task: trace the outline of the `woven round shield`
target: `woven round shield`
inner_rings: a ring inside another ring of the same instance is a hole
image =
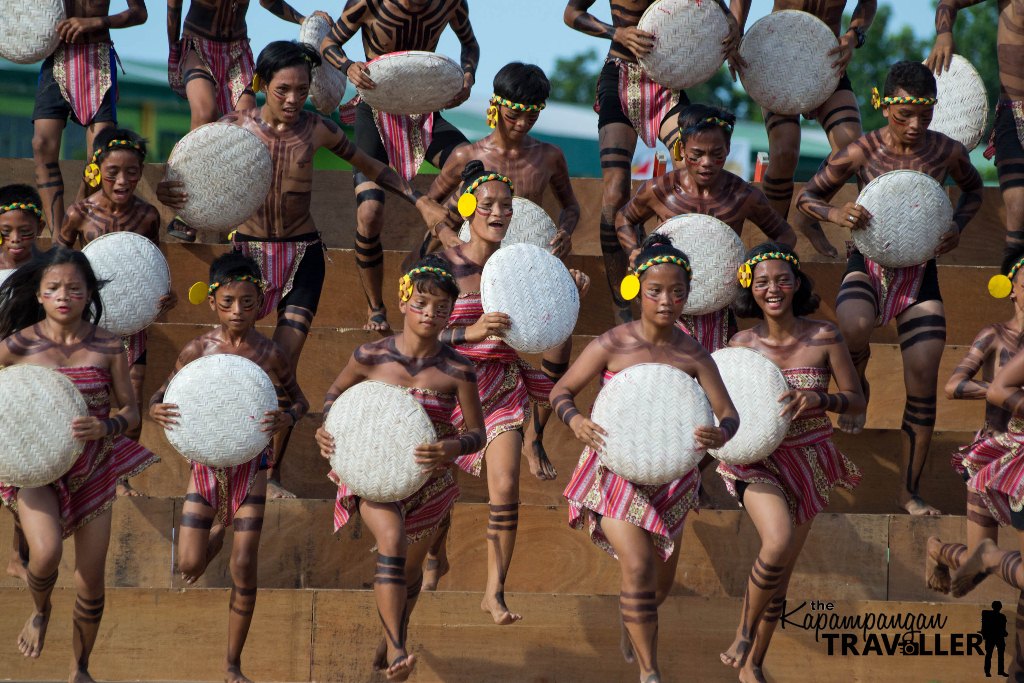
[[[163,402],[177,405],[180,415],[175,426],[165,432],[169,442],[185,458],[211,467],[226,468],[246,463],[261,453],[271,440],[272,434],[262,431],[266,413],[278,409],[278,400],[272,380],[261,367],[246,358],[231,354],[217,354],[198,358],[191,362],[174,375],[167,388]]]
[[[651,52],[638,60],[645,73],[654,81],[673,90],[688,88],[706,82],[723,65],[724,57],[721,47],[722,41],[728,36],[729,28],[725,13],[717,3],[697,0],[657,0],[648,7],[639,20],[637,28],[655,36],[654,46]]]
[[[743,262],[744,248],[742,241],[732,228],[716,218],[702,214],[688,214],[671,218],[656,229],[656,232],[667,235],[674,246],[684,252],[689,259],[692,271],[689,295],[683,313],[690,315],[700,315],[714,312],[729,306],[740,293],[736,272]]]
[[[4,401],[4,427],[0,431],[0,482],[13,486],[27,488],[43,486],[55,481],[68,472],[83,450],[84,442],[73,439],[71,424],[74,418],[88,416],[87,404],[73,382],[58,371],[34,365],[22,364],[0,370],[0,394]]]
[[[224,122],[215,122],[196,128],[179,140],[172,150],[166,166],[166,180],[183,182],[183,189],[188,195],[188,203],[177,213],[190,227],[217,230],[233,229],[243,222],[263,204],[271,187],[273,164],[269,149],[256,135],[239,126]]]
[[[346,75],[324,60],[321,65],[312,67],[312,78],[309,91],[309,99],[317,110],[328,116],[338,108],[344,95],[347,81]],[[305,43],[319,52],[321,43],[332,27],[330,23],[322,17],[311,13],[301,23],[299,35],[299,42]]]
[[[497,312],[506,313],[510,318],[511,324],[503,339],[512,348],[525,353],[540,353],[560,345],[572,334],[578,317],[580,302],[578,290],[571,274],[562,262],[543,248],[528,244],[517,244],[499,250],[488,259],[481,275],[481,301],[485,313]]]
[[[376,84],[376,88],[369,90],[359,89],[360,97],[375,110],[395,114],[413,115],[430,113],[442,109],[461,91],[464,81],[463,71],[459,64],[445,56],[430,52],[416,51],[402,51],[383,55],[367,63],[368,74]]]
[[[768,111],[779,114],[796,115],[812,111],[825,102],[838,86],[840,75],[832,66],[835,57],[827,53],[838,46],[837,38],[826,24],[811,14],[795,10],[782,10],[768,15],[755,22],[745,34],[739,52],[749,65],[740,74],[743,87],[753,100]]]
[[[103,312],[99,325],[117,335],[130,335],[144,329],[154,322],[160,311],[160,299],[170,291],[170,275],[168,263],[157,246],[140,234],[128,232],[107,233],[88,243],[81,251],[88,259],[97,279],[104,283],[100,290]]]
[[[872,217],[866,228],[851,231],[853,243],[863,255],[885,267],[906,267],[924,263],[933,257],[943,234],[949,231],[953,215],[953,208],[947,194],[936,180],[923,173],[907,170],[897,170],[880,175],[867,184],[858,196],[857,204],[868,210]]]
[[[557,231],[555,223],[543,208],[531,201],[521,197],[513,197],[513,215],[505,236],[501,243],[502,247],[518,244],[531,244],[542,248],[546,250],[550,249],[550,243]],[[469,222],[465,221],[459,234],[460,239],[464,242],[469,242],[471,237]]]
[[[780,417],[779,413],[784,405],[778,402],[779,396],[790,389],[785,377],[776,365],[756,351],[748,348],[732,347],[720,349],[712,354],[730,397],[739,413],[740,425],[738,432],[720,449],[708,451],[717,459],[731,465],[748,465],[762,460],[772,453],[784,439],[791,421],[789,417]]]
[[[417,446],[434,442],[437,437],[432,423],[421,405],[410,394],[408,389],[374,381],[366,381],[353,386],[342,394],[333,405],[325,421],[325,428],[335,439],[335,452],[331,459],[331,467],[341,481],[358,496],[374,502],[392,502],[404,499],[417,491],[429,478],[414,461],[414,450]]]
[[[942,133],[964,144],[969,151],[973,149],[982,141],[989,113],[987,94],[983,80],[970,61],[959,55],[953,55],[949,69],[945,70],[936,78],[937,90],[937,99],[929,129]]]
[[[61,41],[56,29],[58,23],[66,18],[64,3],[60,0],[42,0],[30,2],[23,0],[0,0],[0,15],[4,18],[3,27],[0,31],[0,57],[21,64],[29,64],[43,60],[55,51]]]
[[[0,269],[0,285],[2,285],[5,280],[11,275],[15,272],[15,269]]]
[[[603,439],[605,445],[600,457],[604,465],[620,476],[636,484],[661,485],[680,478],[699,464],[704,452],[695,443],[694,430],[699,426],[714,425],[714,417],[709,403],[700,385],[683,371],[665,364],[646,363],[632,366],[616,374],[600,391],[593,406],[591,420],[607,432]]]

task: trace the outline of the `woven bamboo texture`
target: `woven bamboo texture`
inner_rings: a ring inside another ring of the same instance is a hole
[[[886,173],[873,179],[860,193],[856,203],[865,208],[872,216],[865,229],[851,231],[854,244],[863,255],[885,267],[905,267],[921,264],[932,258],[943,234],[950,230],[953,213],[953,208],[945,191],[935,179],[918,171],[899,170]]]
[[[179,211],[179,217],[192,227],[213,230],[226,230],[235,228],[255,212],[264,202],[271,186],[273,166],[269,150],[257,136],[241,127],[228,123],[215,122],[201,126],[184,136],[172,149],[166,168],[166,180],[181,181],[189,198],[185,207]]]
[[[345,92],[347,80],[346,75],[330,64],[325,61],[320,66],[313,66],[309,94],[309,99],[317,110],[328,116],[338,108]],[[322,17],[310,13],[301,24],[299,35],[299,41],[312,47],[319,52],[321,43],[332,27],[330,23]]]
[[[646,9],[636,27],[655,36],[654,46],[651,52],[638,60],[645,73],[653,80],[673,90],[688,88],[704,83],[714,75],[724,62],[724,55],[721,49],[722,41],[728,36],[729,28],[724,12],[715,2],[703,2],[699,0],[657,0]]]
[[[682,370],[663,364],[647,363],[632,366],[616,374],[601,390],[594,403],[591,419],[608,433],[603,438],[605,445],[600,457],[603,464],[618,475],[636,484],[660,485],[682,477],[699,463],[705,451],[696,448],[694,433],[695,427],[713,425],[713,415],[708,401],[700,385]]]
[[[723,462],[734,465],[747,465],[764,459],[776,449],[784,438],[789,427],[790,419],[779,415],[783,405],[777,400],[789,387],[782,373],[776,365],[755,350],[744,348],[733,347],[721,349],[712,354],[730,396],[739,414],[740,420],[739,430],[722,448],[709,451],[711,455]]]
[[[160,311],[160,299],[170,291],[170,270],[167,262],[157,246],[140,234],[128,232],[120,232],[103,235],[87,244],[82,251],[88,259],[98,280],[105,282],[99,292],[104,310],[99,325],[115,334],[123,336],[133,334],[147,327],[155,321]]]
[[[29,64],[43,60],[55,51],[60,41],[56,28],[58,23],[66,18],[63,0],[39,0],[32,2],[21,0],[0,0],[0,14],[3,18],[3,29],[0,33],[0,57],[21,64]]]
[[[325,421],[325,427],[335,439],[335,452],[331,459],[332,470],[357,496],[376,502],[394,502],[410,496],[423,486],[429,477],[414,461],[414,450],[417,446],[434,442],[437,435],[427,414],[407,389],[375,381],[366,381],[349,388],[334,403]]]
[[[744,247],[740,238],[728,225],[714,217],[701,214],[689,214],[671,218],[657,228],[656,232],[667,235],[674,246],[688,255],[692,271],[690,290],[684,310],[684,314],[699,315],[714,312],[729,306],[739,294],[740,289],[736,277],[737,270],[743,261]]]
[[[512,348],[525,353],[539,353],[560,345],[573,333],[579,313],[580,303],[578,290],[571,274],[563,263],[544,249],[530,244],[519,244],[500,249],[488,259],[481,276],[481,299],[484,312],[504,312],[511,318],[511,326],[503,338]]]
[[[826,24],[811,14],[795,10],[783,10],[767,15],[753,24],[744,36],[739,52],[749,65],[740,74],[743,87],[753,100],[768,111],[780,114],[795,115],[813,111],[828,99],[838,85],[840,74],[831,66],[836,57],[827,54],[838,45],[838,40]]]
[[[22,364],[0,370],[0,394],[4,401],[4,427],[0,431],[0,483],[26,488],[43,486],[55,481],[69,470],[83,450],[84,443],[73,438],[71,425],[73,418],[88,416],[86,401],[71,380],[55,370],[34,365]]]
[[[0,269],[0,285],[2,285],[4,281],[14,273],[16,269]]]
[[[445,56],[429,52],[415,51],[406,51],[385,54],[369,62],[367,68],[377,87],[371,89],[359,89],[360,97],[375,110],[395,114],[415,115],[435,112],[445,107],[462,90],[464,75],[459,64]]]
[[[546,249],[550,249],[550,243],[557,231],[555,223],[543,208],[531,201],[521,197],[513,197],[513,215],[505,236],[501,243],[502,247],[518,244],[531,244]],[[471,237],[469,222],[465,221],[459,235],[460,239],[464,242],[469,242]]]
[[[272,381],[263,369],[248,359],[232,354],[217,354],[199,358],[189,363],[172,378],[165,393],[164,402],[177,405],[180,415],[177,425],[165,432],[169,442],[184,458],[212,467],[226,468],[246,463],[263,451],[270,441],[272,434],[263,431],[262,421],[268,412],[278,409],[277,395]]]
[[[988,98],[984,83],[980,75],[968,59],[954,54],[949,68],[936,77],[937,91],[937,99],[929,129],[942,133],[964,144],[968,150],[974,149],[983,139],[989,113]]]

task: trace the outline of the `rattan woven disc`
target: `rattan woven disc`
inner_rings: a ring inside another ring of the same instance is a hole
[[[435,112],[447,105],[462,90],[464,79],[463,71],[459,64],[445,56],[430,52],[416,51],[406,51],[385,54],[367,63],[369,75],[377,85],[373,90],[358,89],[361,98],[376,110],[394,114],[414,115]]]
[[[942,133],[964,144],[968,150],[974,149],[982,140],[987,122],[989,110],[987,94],[983,80],[970,61],[959,55],[953,55],[949,69],[945,70],[936,78],[937,88],[937,103],[928,129]]]
[[[605,446],[600,456],[602,463],[615,473],[634,483],[655,485],[664,484],[679,478],[698,465],[704,452],[695,445],[694,431],[696,427],[713,425],[714,417],[704,391],[695,380],[684,372],[669,365],[651,363],[631,366],[612,377],[599,393],[592,409],[591,420],[608,432],[603,438]]]
[[[881,265],[889,267],[903,267],[921,264],[932,258],[943,234],[949,231],[953,215],[953,208],[946,193],[936,180],[926,174],[915,171],[899,170],[889,172],[875,178],[864,187],[856,202],[873,216],[865,229],[850,231],[854,244],[863,255]]]
[[[728,36],[729,29],[725,14],[717,3],[698,0],[656,0],[641,16],[637,28],[656,36],[652,52],[639,59],[640,66],[651,79],[673,90],[688,88],[706,82],[722,65],[725,59],[720,44]]]
[[[165,393],[164,402],[177,405],[180,417],[176,426],[166,432],[167,439],[175,449],[188,459],[211,467],[226,468],[246,463],[261,453],[270,441],[272,434],[262,431],[265,414],[278,408],[276,391],[268,374],[254,362],[234,354],[217,354],[199,358],[189,363],[173,377]]]
[[[539,353],[560,345],[572,334],[578,317],[580,302],[578,290],[571,274],[562,262],[543,248],[528,244],[517,244],[499,250],[486,261],[481,277],[481,300],[484,312],[504,312],[511,318],[511,326],[503,338],[511,347],[524,353]]]
[[[55,481],[68,472],[83,450],[84,442],[73,439],[71,424],[74,418],[88,416],[87,404],[73,382],[58,371],[34,365],[22,364],[0,370],[0,394],[3,398],[4,425],[0,432],[0,483],[25,488],[44,486]]]
[[[671,218],[656,229],[658,233],[666,234],[674,245],[688,256],[692,271],[690,290],[684,310],[684,314],[697,315],[718,311],[732,304],[740,290],[736,276],[737,270],[743,261],[744,247],[738,235],[726,224],[716,218],[702,214],[689,214]]]
[[[0,35],[0,57],[16,63],[27,64],[43,60],[55,51],[61,40],[56,28],[58,23],[66,18],[63,0],[0,0],[0,15],[3,19]]]
[[[170,291],[170,275],[168,263],[157,246],[148,239],[136,233],[120,232],[103,235],[87,244],[83,249],[98,280],[105,283],[99,291],[104,311],[99,325],[118,335],[130,335],[144,329],[154,322],[160,311],[159,300]]]
[[[739,414],[740,429],[722,448],[708,452],[717,459],[730,465],[747,465],[764,459],[776,449],[785,437],[791,419],[778,415],[784,404],[778,403],[778,397],[790,389],[784,376],[777,366],[758,352],[748,348],[731,347],[720,349],[712,354],[730,396]]]
[[[313,67],[309,93],[309,98],[318,111],[328,116],[337,109],[344,95],[347,81],[346,75],[324,60],[321,65]],[[310,13],[301,24],[299,35],[299,41],[312,47],[319,52],[321,43],[332,27],[330,23],[322,17]]]
[[[4,269],[0,271],[0,285],[2,285],[4,281],[14,273],[16,269]]]
[[[769,111],[780,114],[795,115],[812,111],[825,102],[835,90],[841,75],[831,66],[836,57],[826,54],[839,45],[837,38],[826,24],[811,14],[795,10],[784,10],[772,13],[755,22],[745,34],[739,52],[749,65],[740,74],[743,87],[755,102]]]
[[[166,180],[181,181],[188,196],[187,205],[177,213],[190,227],[217,230],[233,229],[254,213],[264,202],[271,186],[273,167],[271,155],[266,145],[254,134],[239,126],[224,122],[216,122],[201,126],[187,134],[174,146],[167,162]]]
[[[515,244],[531,244],[546,249],[550,249],[550,243],[557,231],[555,223],[543,208],[531,201],[521,197],[513,197],[513,215],[505,236],[501,243],[502,248]],[[463,242],[469,242],[471,237],[469,222],[465,221],[459,235]]]
[[[366,381],[353,386],[342,394],[333,405],[325,421],[325,427],[335,439],[335,452],[331,459],[331,467],[341,481],[357,495],[373,502],[392,502],[404,499],[417,491],[429,478],[414,461],[414,449],[420,445],[434,442],[437,437],[432,423],[423,408],[407,389],[375,381]]]

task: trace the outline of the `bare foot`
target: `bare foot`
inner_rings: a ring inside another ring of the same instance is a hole
[[[225,683],[252,683],[254,682],[241,672],[240,666],[234,665],[228,665],[225,672]]]
[[[13,550],[6,571],[7,575],[27,583],[27,563],[16,550]]]
[[[380,307],[368,307],[368,320],[363,329],[369,331],[374,331],[378,332],[383,336],[390,336],[393,332],[387,318],[387,310],[382,304]]]
[[[641,674],[641,683],[661,683],[660,672],[655,671],[648,674],[644,678],[644,674]]]
[[[213,560],[219,553],[223,546],[225,531],[224,525],[220,524],[215,524],[211,530],[207,546],[206,560],[202,571],[193,575],[182,572],[181,576],[182,580],[191,585],[195,583],[203,574]]]
[[[384,672],[388,681],[406,681],[411,674],[415,666],[416,658],[414,655],[399,655]]]
[[[951,593],[955,597],[961,597],[967,594],[988,577],[989,573],[986,569],[983,559],[984,554],[997,548],[996,544],[990,539],[983,539],[974,550],[968,553],[957,570],[952,573]]]
[[[116,490],[117,496],[137,497],[141,497],[142,493],[133,488],[127,479],[122,479],[117,481]]]
[[[742,683],[768,683],[762,672],[761,667],[754,665],[750,665],[744,667],[740,672],[738,680]]]
[[[541,480],[554,480],[557,476],[557,471],[547,456],[546,451],[540,438],[535,437],[534,439],[526,444],[523,453],[526,457],[531,474]]]
[[[926,547],[926,558],[925,577],[928,588],[941,593],[949,593],[951,585],[950,569],[941,561],[940,550],[943,544],[938,537],[933,536],[928,539]]]
[[[745,665],[752,641],[737,637],[727,651],[720,653],[720,658],[723,664],[739,669]]]
[[[95,681],[88,672],[87,670],[79,669],[72,673],[69,679],[69,683],[95,683]]]
[[[943,513],[938,509],[928,504],[921,498],[915,495],[906,495],[904,491],[896,502],[902,509],[912,516],[941,516]]]
[[[481,610],[490,613],[496,625],[508,625],[521,620],[523,616],[511,612],[505,605],[503,595],[499,594],[497,595],[486,595],[481,603]]]
[[[284,488],[278,478],[274,478],[272,479],[268,479],[267,486],[267,499],[295,499],[297,496]]]
[[[50,613],[49,608],[44,612],[33,612],[26,622],[17,640],[19,650],[25,657],[38,658],[42,652]]]
[[[449,572],[450,566],[446,556],[439,558],[428,557],[424,565],[422,591],[435,591],[440,580],[444,576]]]
[[[625,662],[630,664],[635,663],[635,653],[627,630],[624,624],[621,625],[620,648]]]
[[[374,671],[383,671],[388,668],[387,655],[387,646],[386,641],[383,637],[379,643],[375,652],[372,664]]]

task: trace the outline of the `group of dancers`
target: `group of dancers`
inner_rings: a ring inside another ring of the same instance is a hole
[[[434,589],[449,567],[444,544],[459,491],[457,470],[488,478],[487,582],[480,608],[502,626],[523,618],[506,604],[504,588],[516,542],[521,461],[541,480],[557,476],[542,446],[546,421],[554,412],[586,447],[565,489],[571,524],[620,561],[622,655],[638,667],[641,683],[662,681],[657,658],[658,609],[672,586],[686,514],[698,506],[701,476],[714,476],[707,466],[660,487],[629,482],[601,465],[604,431],[574,401],[581,390],[641,362],[667,363],[697,379],[719,420],[693,432],[700,449],[721,447],[743,425],[709,353],[729,345],[754,348],[780,367],[790,388],[780,399],[780,411],[793,419],[786,438],[770,456],[755,465],[716,467],[760,535],[734,639],[719,656],[744,681],[758,681],[800,549],[835,487],[855,488],[860,472],[832,443],[831,412],[847,432],[863,429],[868,392],[865,376],[872,330],[896,319],[907,390],[898,505],[914,516],[940,513],[918,495],[934,424],[938,363],[946,338],[935,260],[909,268],[886,268],[853,251],[836,302],[838,325],[809,318],[820,303],[794,249],[797,229],[824,255],[837,255],[820,223],[862,230],[871,216],[859,205],[831,203],[842,184],[854,177],[861,185],[890,170],[911,169],[960,186],[959,204],[937,254],[953,250],[981,203],[981,181],[963,145],[928,129],[936,99],[934,72],[949,66],[956,11],[975,0],[941,0],[936,13],[937,44],[927,62],[893,64],[877,102],[887,126],[862,136],[857,100],[847,79],[812,116],[824,127],[835,151],[799,195],[790,221],[799,119],[765,112],[772,156],[762,191],[724,169],[736,117],[720,107],[696,103],[647,79],[636,61],[650,50],[654,37],[635,28],[648,0],[613,2],[611,25],[588,13],[596,0],[570,0],[563,19],[572,28],[613,42],[596,87],[602,173],[601,246],[617,324],[570,359],[572,341],[546,352],[537,370],[500,339],[511,320],[502,312],[484,313],[479,294],[481,271],[509,229],[514,195],[538,201],[549,188],[561,205],[551,252],[567,256],[580,213],[561,150],[529,136],[551,89],[541,69],[516,61],[497,72],[486,117],[495,132],[472,144],[437,113],[418,121],[353,105],[354,142],[332,121],[304,110],[313,67],[327,61],[361,88],[374,88],[365,63],[351,60],[342,47],[360,30],[367,59],[399,50],[434,50],[446,25],[461,39],[464,86],[452,106],[469,97],[479,56],[466,0],[350,0],[319,50],[291,41],[272,42],[253,61],[245,31],[246,3],[195,1],[181,26],[181,4],[168,2],[170,84],[188,98],[194,127],[221,117],[256,134],[270,148],[275,180],[262,207],[232,233],[230,248],[211,263],[207,301],[219,324],[185,345],[171,374],[204,354],[236,353],[260,365],[277,385],[280,404],[260,425],[274,441],[253,461],[226,470],[193,464],[180,520],[177,570],[192,584],[221,549],[231,524],[229,629],[224,680],[242,683],[241,655],[256,604],[259,543],[266,498],[287,496],[279,472],[292,429],[309,409],[295,372],[323,289],[325,249],[310,213],[313,154],[322,147],[353,164],[356,198],[356,260],[368,304],[366,328],[382,335],[353,352],[324,399],[323,416],[343,391],[367,379],[407,388],[433,422],[439,440],[416,448],[415,460],[431,476],[417,493],[390,504],[359,499],[336,475],[335,531],[358,513],[378,542],[374,589],[384,633],[372,660],[389,680],[406,680],[417,666],[407,631],[419,591]],[[101,285],[77,247],[105,233],[132,230],[160,242],[158,212],[134,194],[147,153],[143,138],[116,125],[109,30],[144,22],[145,6],[133,0],[125,12],[108,17],[106,3],[71,3],[59,50],[43,65],[34,119],[37,186],[0,187],[0,269],[15,269],[0,288],[0,366],[27,363],[55,368],[73,380],[87,399],[90,416],[74,420],[74,434],[88,445],[69,473],[49,486],[24,490],[0,485],[0,498],[15,514],[16,535],[8,572],[26,581],[34,607],[17,640],[22,655],[41,656],[64,537],[75,538],[74,644],[70,681],[92,681],[87,667],[104,609],[104,561],[111,531],[110,508],[124,482],[156,460],[138,441],[146,333],[120,339],[99,327]],[[1024,562],[993,543],[998,525],[1024,526],[1024,355],[1016,355],[1024,321],[1024,175],[1016,122],[1024,120],[1024,32],[1008,3],[1000,2],[999,52],[1002,88],[993,141],[1009,223],[1004,273],[1016,309],[1012,318],[984,329],[946,387],[951,398],[989,399],[984,429],[952,458],[968,487],[967,545],[928,541],[928,586],[962,596],[991,574],[1024,589]],[[682,315],[692,285],[690,258],[644,224],[687,213],[714,215],[739,233],[749,218],[769,239],[748,252],[739,273],[742,295],[731,307],[700,316]],[[385,304],[381,234],[385,189],[416,206],[428,229],[422,246],[406,258],[397,297],[401,330],[393,335]],[[801,9],[823,19],[839,37],[834,66],[840,73],[867,37],[876,2],[858,0],[846,33],[839,33],[844,2],[775,1],[775,9]],[[68,116],[87,126],[90,149],[83,195],[65,211],[56,150]],[[629,162],[637,140],[665,142],[673,154],[673,169],[629,192]],[[750,1],[718,2],[731,27],[719,49],[735,71],[746,67],[737,52]],[[181,414],[162,398],[166,384],[149,401],[151,419],[174,430]],[[425,158],[441,170],[427,194],[418,193],[409,182]],[[178,184],[161,182],[156,197],[174,210],[190,201]],[[290,22],[304,19],[285,2],[267,0],[263,6]],[[334,438],[322,427],[315,436],[324,458],[334,452]],[[196,230],[176,218],[169,234],[194,241]],[[273,338],[258,333],[255,323],[276,310]],[[57,244],[44,253],[34,245],[47,224]],[[591,288],[587,274],[572,271],[582,296]],[[638,292],[619,287],[627,272],[638,279]],[[463,219],[470,223],[468,243],[454,232]],[[160,303],[165,311],[178,304],[171,291]],[[756,320],[740,333],[736,317]],[[1017,624],[1024,631],[1024,591]],[[1024,670],[1019,653],[1011,673]]]

